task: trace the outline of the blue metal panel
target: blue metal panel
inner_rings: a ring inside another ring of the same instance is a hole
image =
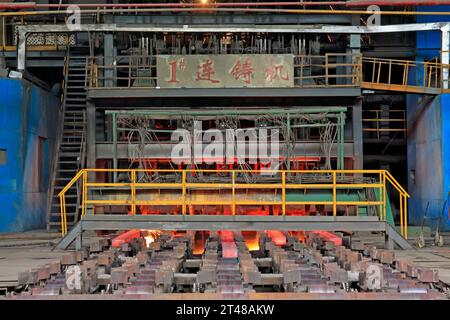
[[[445,230],[450,230],[450,190],[450,94],[443,94],[441,97],[441,107],[442,129],[442,143],[443,177],[443,198],[448,200],[444,213],[445,218],[444,223]]]
[[[430,105],[424,105],[425,97],[417,95],[407,95],[408,127],[408,190],[412,196],[409,202],[409,211],[410,223],[418,225],[422,223],[426,208],[429,203],[428,216],[435,220],[428,221],[427,225],[435,228],[450,187],[450,130],[449,126],[450,116],[448,109],[450,102],[449,95],[436,96]],[[441,33],[437,31],[417,32],[417,52],[416,60],[422,61],[440,57],[441,43]],[[429,15],[431,16],[417,16],[417,23],[436,22],[445,22],[450,21],[450,16]],[[417,7],[417,11],[437,11],[446,12],[450,11],[450,6],[434,6],[432,7]],[[447,214],[443,226],[445,230],[450,230]],[[419,79],[422,77],[419,70]],[[412,176],[415,171],[415,180]]]
[[[17,232],[44,227],[47,209],[47,194],[50,183],[50,169],[56,138],[56,131],[59,113],[59,100],[55,96],[24,80],[6,79],[0,79],[0,126],[0,148],[7,150],[7,163],[0,166],[0,199],[3,209],[0,213],[0,232]],[[43,165],[39,171],[39,164]]]
[[[0,99],[0,148],[6,149],[6,155],[7,159],[6,164],[0,166],[0,200],[2,204],[2,210],[0,216],[0,231],[20,230],[21,223],[19,213],[21,209],[22,199],[22,193],[19,192],[22,188],[22,126],[23,113],[21,108],[22,90],[20,81],[13,81],[6,79],[0,79],[0,95],[3,99]]]
[[[408,145],[407,149],[408,155],[408,190],[411,195],[409,203],[409,223],[416,225],[421,225],[428,202],[430,206],[428,214],[429,217],[437,217],[442,207],[443,183],[442,151],[441,108],[441,100],[439,96],[435,97],[432,103],[425,105],[420,96],[414,95],[408,95],[407,99],[408,107]]]
[[[440,56],[441,40],[441,35],[440,31],[426,31],[422,32],[417,32],[417,55],[422,57],[426,60],[435,58]],[[450,22],[450,16],[428,15],[426,16],[417,16],[417,23],[438,22]],[[450,12],[450,6],[434,6],[432,7],[420,6],[416,8],[417,11],[426,12]]]

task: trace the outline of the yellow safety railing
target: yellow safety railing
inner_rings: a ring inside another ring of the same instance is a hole
[[[336,53],[328,53],[324,55],[294,55],[294,87],[310,88],[325,87],[359,87],[362,78],[361,67],[362,54]],[[88,58],[88,64],[86,69],[89,70],[87,82],[90,88],[106,88],[105,82],[112,82],[118,87],[156,87],[158,78],[157,65],[156,57],[147,55],[121,55],[115,57],[115,63],[106,65],[104,56],[92,56]],[[141,74],[140,71],[146,71]]]
[[[448,66],[442,64],[438,61],[417,61],[377,58],[363,57],[362,61],[364,77],[361,86],[362,88],[380,90],[398,91],[414,93],[426,93],[437,94],[443,92],[443,71],[448,70]]]
[[[181,206],[181,214],[185,215],[187,206],[211,206],[223,205],[230,206],[232,215],[238,214],[236,206],[255,205],[275,205],[280,206],[282,215],[286,215],[286,205],[325,205],[332,206],[333,217],[337,216],[337,206],[374,206],[378,207],[380,221],[386,221],[387,211],[387,187],[389,183],[399,194],[400,233],[407,239],[407,200],[410,196],[388,171],[382,170],[237,170],[173,169],[82,169],[77,174],[65,187],[59,194],[61,207],[61,230],[63,237],[67,232],[67,220],[65,204],[65,194],[78,180],[82,180],[81,213],[81,219],[86,215],[88,205],[125,205],[131,207],[131,215],[136,215],[136,206]],[[305,190],[332,190],[332,201],[286,201],[286,191],[296,189]],[[360,201],[338,200],[338,190],[354,188],[378,189],[380,199]],[[136,189],[145,188],[179,190],[179,199],[138,200],[136,196]],[[125,188],[130,191],[130,196],[125,199],[111,199],[101,200],[89,198],[88,188]],[[277,194],[280,190],[281,198],[269,201],[247,197],[243,200],[238,198],[236,192],[240,190],[274,190]],[[211,197],[204,199],[190,199],[187,191],[213,189],[227,190],[231,193],[229,198],[223,196],[218,200]],[[138,176],[146,173],[171,174],[178,174],[180,182],[138,182]],[[260,174],[262,173],[273,173],[276,181],[271,183],[264,182],[250,183],[241,183],[236,181],[239,174]],[[95,182],[88,176],[100,173],[124,173],[129,174],[130,182]],[[188,175],[217,174],[218,172],[223,179],[224,175],[229,177],[229,182],[192,182],[188,181]],[[363,175],[370,175],[376,178],[377,182],[371,183],[365,182],[359,183]],[[305,174],[320,179],[316,180],[305,179],[305,182],[295,180],[295,176],[300,176]],[[357,183],[351,183],[353,178]]]
[[[406,137],[407,128],[406,117],[406,110],[387,110],[389,117],[382,117],[383,111],[379,109],[373,110],[363,110],[363,118],[362,120],[364,124],[374,124],[370,127],[364,127],[362,131],[369,132],[375,132],[379,140],[380,138],[380,133],[383,132],[402,132],[404,137]]]

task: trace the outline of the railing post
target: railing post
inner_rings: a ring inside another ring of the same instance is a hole
[[[404,235],[405,239],[408,239],[408,230],[407,213],[407,196],[405,195],[403,195],[404,204],[403,208],[404,214]]]
[[[383,212],[384,222],[386,219],[386,212],[387,196],[386,179],[386,174],[384,174],[383,177],[383,200],[384,198],[383,207]]]
[[[384,173],[380,172],[379,177],[379,185],[380,183],[379,192],[380,204],[379,211],[379,215],[380,221],[382,221],[383,211],[385,198],[384,200]]]
[[[285,216],[286,212],[286,172],[284,171],[282,171],[282,215]]]
[[[334,171],[332,172],[333,186],[333,217],[336,217],[337,213],[337,196],[336,179],[336,171]]]
[[[236,213],[236,207],[235,190],[235,172],[233,169],[232,174],[232,215],[235,215]]]
[[[389,63],[389,68],[388,81],[389,86],[391,84],[391,80],[392,64],[392,60],[390,60]]]
[[[186,172],[184,169],[182,172],[182,214],[185,215],[186,213]]]
[[[399,210],[400,220],[400,232],[403,237],[404,235],[404,229],[403,212],[403,195],[401,192],[399,196],[400,202]]]
[[[61,227],[61,233],[62,237],[64,237],[66,233],[65,220],[65,207],[64,194],[61,194],[60,197],[60,203]]]
[[[82,185],[82,215],[81,213],[82,218],[85,216],[86,212],[87,191],[87,182],[88,174],[86,170],[83,170],[82,177],[83,180]],[[94,209],[92,212],[94,213]]]
[[[376,62],[373,58],[372,62],[373,66],[372,64],[372,83],[375,83],[376,67]]]
[[[406,86],[408,85],[408,81],[409,69],[409,61],[407,61],[405,67],[404,80],[404,84],[402,85]]]
[[[380,83],[381,72],[382,68],[382,61],[379,61],[378,66],[377,82],[375,83]]]
[[[136,172],[137,171],[133,170],[131,172],[131,211],[132,215],[135,215],[136,213],[136,188],[135,184],[136,180]]]

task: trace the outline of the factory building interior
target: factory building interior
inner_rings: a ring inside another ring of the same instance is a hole
[[[0,300],[57,299],[137,299],[256,300],[275,299],[450,300],[450,1],[406,0],[277,1],[171,0],[125,2],[121,0],[71,1],[48,0],[25,2],[9,0],[0,3],[0,221]]]

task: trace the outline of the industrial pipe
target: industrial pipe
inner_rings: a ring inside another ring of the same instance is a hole
[[[371,5],[396,7],[405,6],[429,6],[450,5],[450,0],[351,0],[345,1],[289,2],[257,2],[217,3],[147,3],[103,4],[38,4],[34,2],[12,3],[0,3],[0,10],[11,9],[64,9],[74,5],[80,8],[99,9],[115,9],[138,8],[228,8],[251,7],[263,7],[267,6],[288,7],[302,7],[325,6],[367,7]]]
[[[0,3],[0,9],[35,9],[66,8],[75,5],[81,8],[182,8],[199,7],[203,8],[216,7],[256,7],[271,6],[286,7],[284,6],[295,7],[297,6],[302,7],[314,6],[335,5],[341,5],[345,6],[347,2],[345,1],[319,1],[317,2],[252,2],[244,3],[246,2],[228,3],[146,3],[104,4],[37,4],[33,2],[19,3]]]
[[[249,13],[253,12],[266,13],[306,14],[354,14],[361,15],[372,14],[366,10],[359,10],[311,9],[284,9],[262,8],[242,8],[224,7],[220,8],[214,7],[207,7],[189,7],[183,8],[179,7],[167,8],[130,8],[121,10],[113,8],[107,9],[87,9],[81,10],[81,14],[100,14],[131,13],[174,12],[204,13],[207,12],[232,12]],[[27,16],[50,15],[66,15],[69,13],[65,10],[52,10],[48,11],[1,12],[0,11],[0,16]],[[379,11],[380,15],[416,16],[450,15],[450,12],[439,12],[405,11]]]

